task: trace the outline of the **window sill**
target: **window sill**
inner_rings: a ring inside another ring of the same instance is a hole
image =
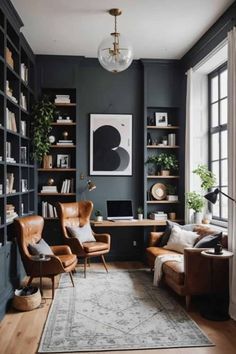
[[[228,222],[226,222],[218,220],[211,220],[210,225],[214,226],[218,226],[216,227],[223,232],[227,232],[228,228]]]

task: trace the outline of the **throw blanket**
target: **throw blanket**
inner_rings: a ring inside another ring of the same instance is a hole
[[[183,255],[167,254],[163,254],[165,255],[160,255],[156,257],[155,261],[154,270],[154,274],[153,285],[154,285],[158,286],[162,276],[162,267],[164,263],[170,261],[183,262]]]

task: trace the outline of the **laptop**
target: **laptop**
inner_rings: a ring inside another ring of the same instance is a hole
[[[130,200],[111,200],[107,201],[107,219],[110,220],[132,220],[133,218],[132,201]]]

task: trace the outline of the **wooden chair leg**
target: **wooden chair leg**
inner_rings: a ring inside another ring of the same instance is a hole
[[[54,299],[54,290],[55,283],[54,279],[55,280],[53,275],[51,279],[52,281],[52,299]]]
[[[73,286],[74,288],[74,282],[72,272],[69,272],[70,278]]]
[[[87,259],[85,256],[84,263],[84,278],[86,278],[86,273],[87,263]]]
[[[191,300],[191,296],[190,295],[186,295],[185,299],[186,307],[187,311],[188,311],[190,306]]]
[[[30,276],[29,281],[28,279],[27,286],[28,286],[32,283],[33,277]]]
[[[104,255],[101,255],[102,261],[106,271],[108,274],[108,271],[105,260]]]
[[[90,258],[87,258],[87,262],[89,268],[90,266]]]

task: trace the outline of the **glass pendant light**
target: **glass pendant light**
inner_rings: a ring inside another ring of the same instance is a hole
[[[132,62],[133,58],[133,53],[132,46],[128,42],[121,34],[117,32],[117,16],[121,15],[122,11],[119,9],[109,9],[109,14],[115,17],[114,32],[110,34],[110,36],[104,39],[99,46],[98,51],[98,59],[102,67],[110,72],[117,73],[125,70],[129,67]]]

